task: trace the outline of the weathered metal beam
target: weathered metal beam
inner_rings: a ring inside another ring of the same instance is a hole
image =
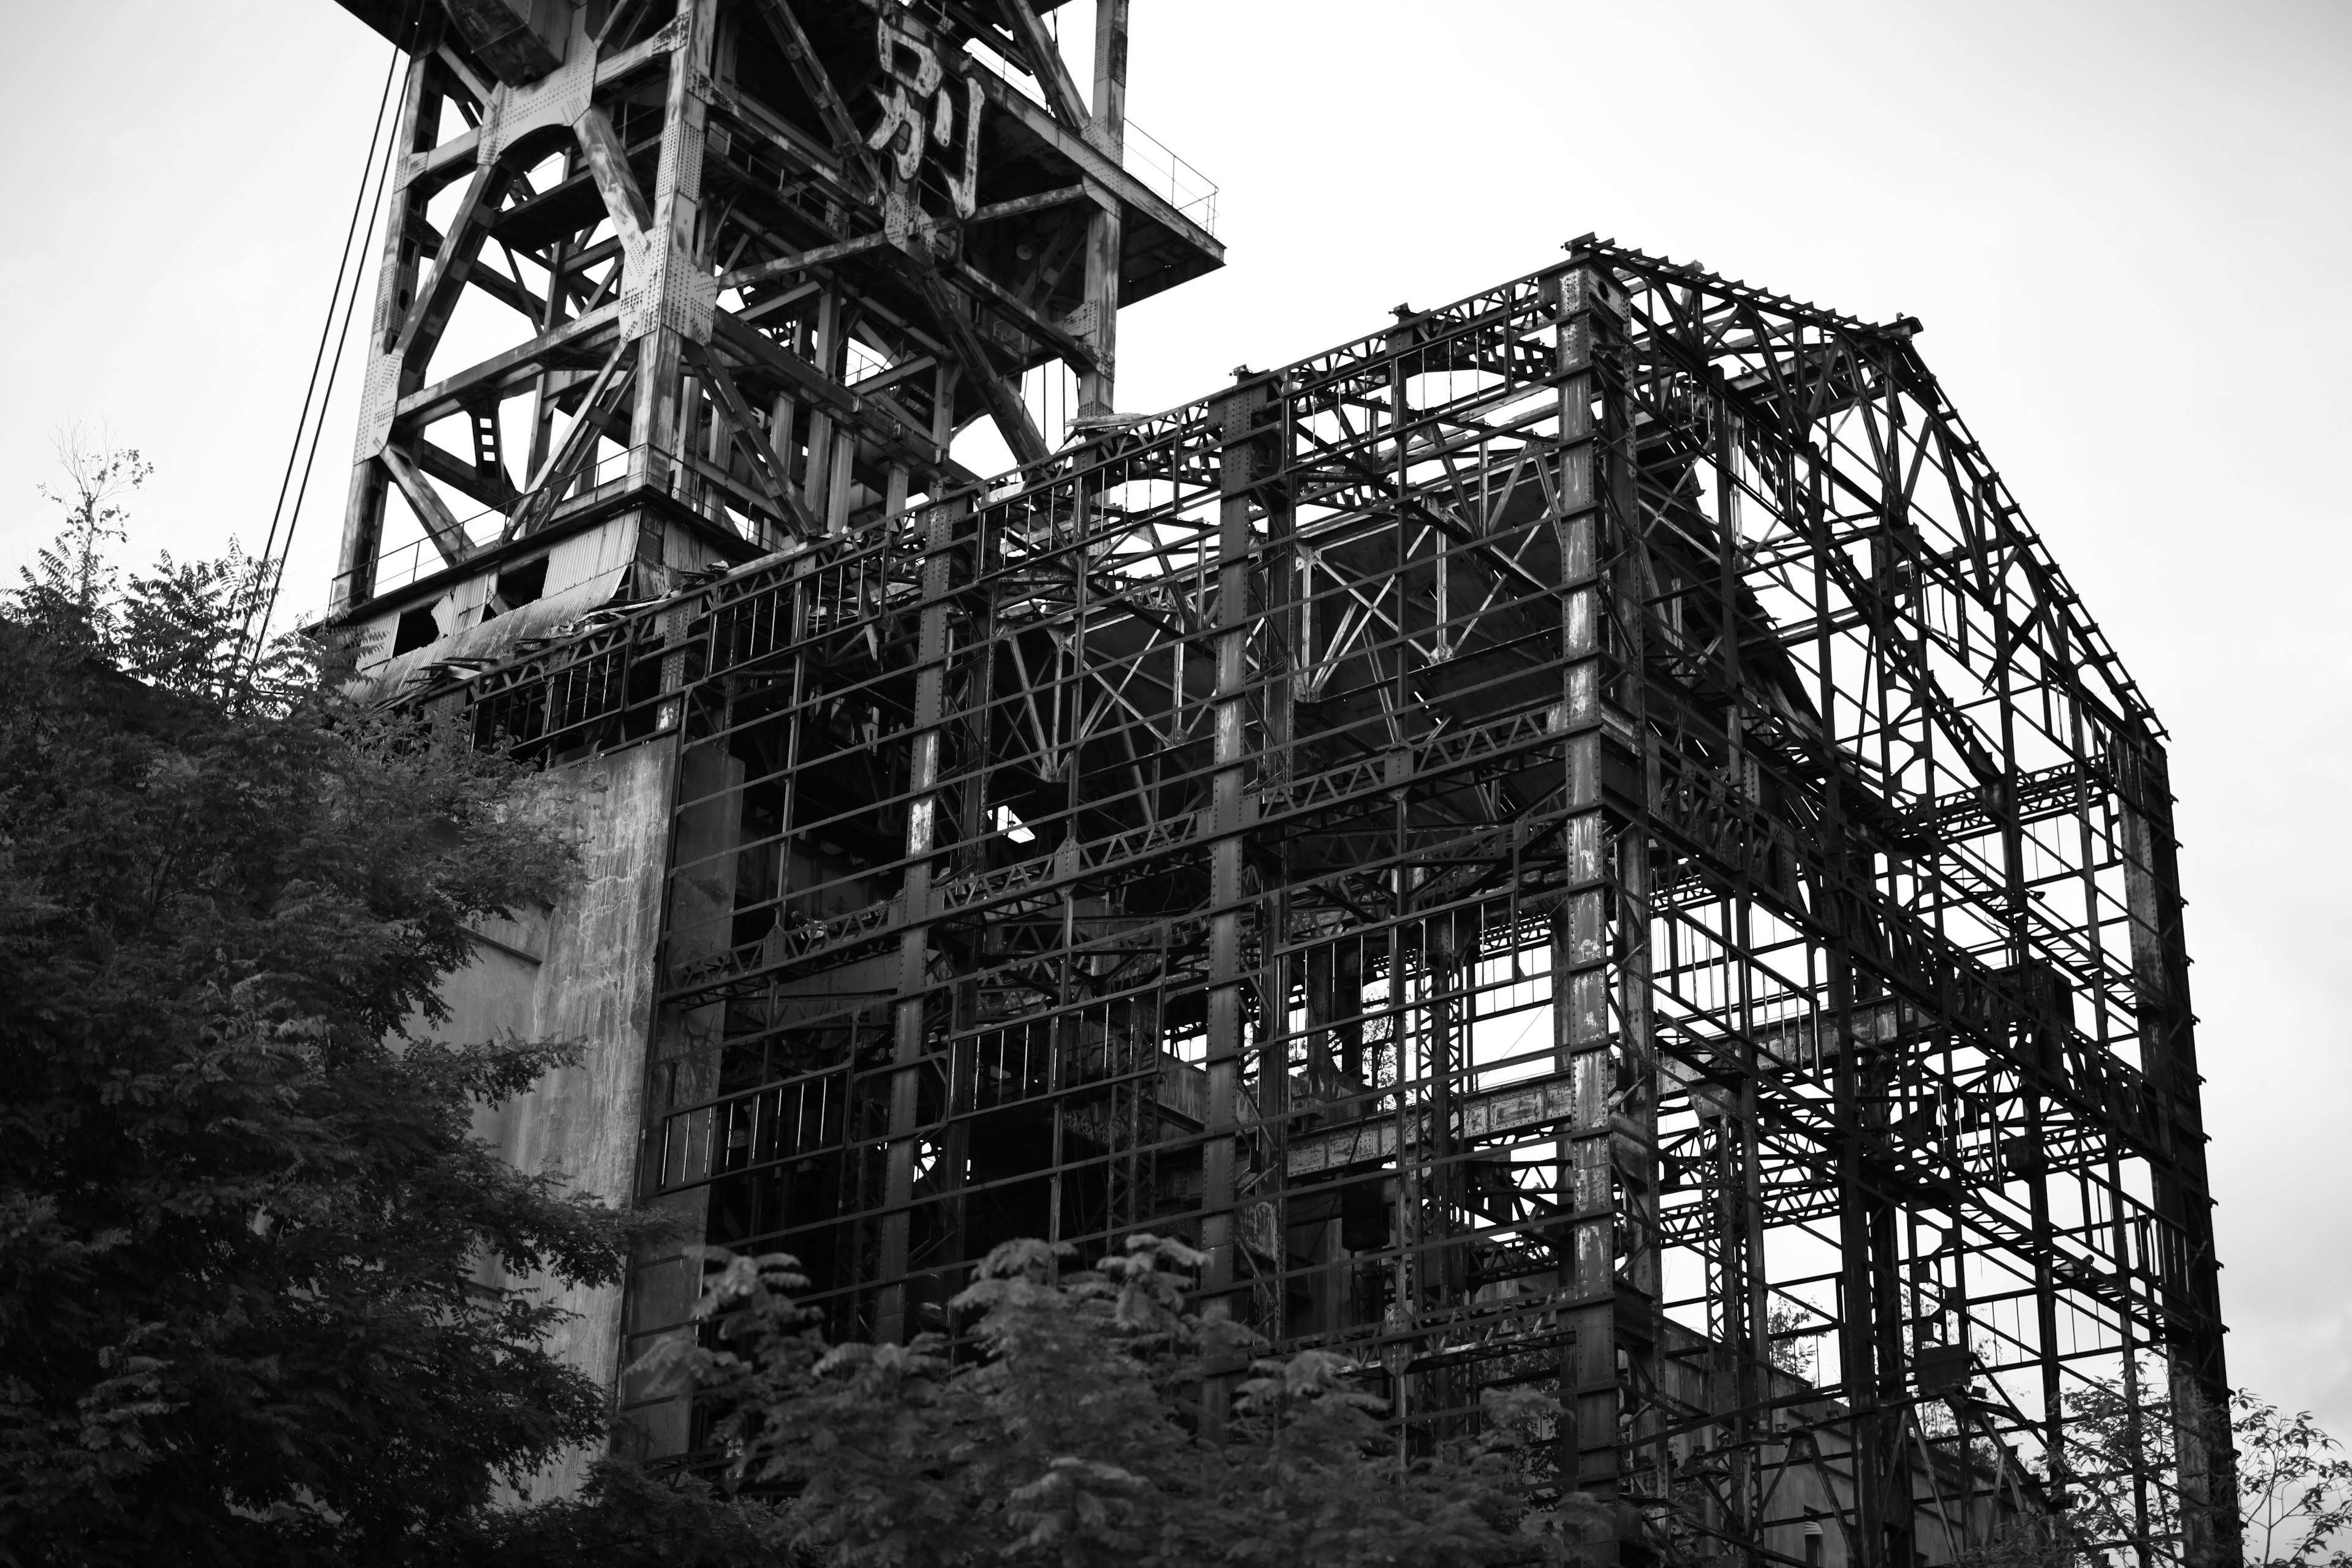
[[[604,110],[592,107],[581,116],[573,128],[608,215],[622,242],[625,259],[632,247],[644,243],[655,222],[654,210],[628,166],[626,151]]]
[[[959,295],[935,269],[918,260],[909,266],[918,287],[970,384],[973,385],[1016,459],[1024,468],[1043,465],[1049,454],[1045,439],[1024,406],[992,363]]]
[[[880,189],[880,174],[847,106],[834,85],[788,0],[755,0],[753,9],[790,63],[803,90],[815,109],[836,156],[868,195]]]
[[[621,306],[613,302],[592,310],[509,350],[400,398],[395,405],[395,418],[400,428],[419,429],[463,410],[474,398],[494,391],[501,395],[526,387],[540,370],[555,363],[593,363],[616,330]]]
[[[803,274],[812,268],[887,247],[890,241],[879,231],[843,241],[775,258],[720,274],[718,286],[721,291],[755,286]]]
[[[530,532],[551,512],[594,451],[598,437],[606,434],[601,416],[610,413],[628,389],[640,368],[635,363],[635,342],[617,339],[606,359],[581,396],[580,414],[541,470],[530,476],[509,512],[501,538],[510,538]]]
[[[1028,0],[997,0],[997,7],[1007,22],[1034,79],[1037,80],[1053,112],[1070,132],[1085,136],[1090,124],[1087,106],[1082,99],[1055,43]]]
[[[405,382],[418,375],[421,362],[430,355],[457,305],[488,233],[488,221],[502,199],[511,176],[497,167],[478,169],[465,193],[436,257],[432,274],[412,304],[394,346]]]
[[[473,553],[473,548],[462,526],[405,449],[396,443],[387,445],[382,455],[383,465],[445,562],[451,565],[460,564]]]
[[[1048,345],[1071,365],[1092,372],[1101,362],[1093,345],[1055,322],[1050,321],[1002,285],[965,261],[951,262],[952,280],[970,291],[978,302],[1036,342]]]
[[[450,454],[428,439],[417,438],[411,455],[418,469],[427,477],[449,486],[485,507],[502,510],[513,504],[520,495],[511,483],[488,479],[477,466]]]
[[[562,64],[564,40],[559,29],[569,16],[566,7],[545,7],[551,26],[543,32],[532,0],[442,0],[442,6],[478,58],[507,85],[527,84],[543,77]]]
[[[688,350],[688,358],[699,373],[709,377],[710,385],[729,418],[731,440],[746,449],[759,487],[783,519],[786,528],[795,538],[805,541],[816,538],[823,530],[792,491],[787,466],[772,446],[744,401],[722,357],[698,343]]]
[[[792,387],[796,395],[816,405],[836,418],[855,425],[863,435],[928,472],[936,470],[947,455],[929,439],[929,434],[902,420],[894,409],[850,391],[804,360],[780,348],[756,329],[743,324],[722,307],[714,317],[714,342],[749,364]]]

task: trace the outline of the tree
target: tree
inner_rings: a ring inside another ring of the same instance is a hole
[[[1486,1435],[1409,1460],[1381,1425],[1352,1363],[1324,1352],[1253,1360],[1246,1332],[1185,1310],[1184,1278],[1202,1258],[1176,1241],[1137,1236],[1090,1271],[1069,1268],[1069,1250],[1026,1240],[996,1247],[953,1304],[969,1331],[960,1344],[929,1334],[908,1345],[826,1344],[790,1293],[805,1286],[786,1257],[719,1257],[698,1309],[704,1333],[657,1353],[654,1363],[712,1408],[729,1500],[711,1494],[756,1560],[918,1568],[997,1562],[1067,1568],[1167,1568],[1202,1563],[1448,1565],[1570,1561],[1601,1512],[1579,1494],[1549,1510],[1531,1505],[1540,1450],[1532,1440],[1550,1402],[1532,1395],[1489,1397]],[[1210,1369],[1236,1368],[1222,1432],[1202,1415]],[[502,1561],[536,1561],[526,1528],[505,1537]],[[583,1510],[565,1504],[546,1513],[576,1542]]]
[[[593,1467],[581,1493],[528,1507],[484,1510],[456,1521],[440,1545],[436,1568],[767,1568],[793,1562],[784,1528],[776,1508],[760,1500],[734,1497],[693,1473],[656,1473],[635,1462],[608,1458]]]
[[[1817,1313],[1795,1304],[1775,1301],[1769,1306],[1767,1319],[1768,1359],[1774,1368],[1810,1382],[1813,1376],[1818,1339],[1826,1331],[1817,1320]]]
[[[2231,1428],[2237,1454],[2237,1476],[2248,1560],[2298,1568],[2319,1563],[2339,1568],[2352,1562],[2342,1538],[2352,1526],[2352,1461],[2343,1458],[2339,1443],[2317,1426],[2310,1411],[2289,1414],[2240,1389],[2231,1394]]]
[[[604,1436],[604,1393],[541,1348],[555,1310],[535,1295],[478,1289],[477,1260],[592,1284],[616,1279],[632,1236],[628,1221],[508,1167],[469,1134],[472,1108],[519,1091],[565,1054],[545,1042],[445,1043],[436,984],[469,956],[469,924],[553,894],[570,870],[565,844],[524,773],[452,738],[344,699],[333,662],[282,643],[250,688],[236,679],[238,597],[258,579],[247,562],[161,565],[118,593],[100,545],[119,534],[118,489],[145,473],[132,454],[75,470],[70,525],[0,620],[0,1560],[33,1563],[390,1562],[571,1444]]]
[[[58,635],[84,635],[103,641],[110,633],[119,573],[110,562],[110,548],[125,539],[126,498],[152,477],[152,468],[136,448],[120,447],[103,434],[93,442],[79,426],[68,426],[56,437],[55,447],[66,484],[61,491],[42,484],[39,494],[66,511],[65,523],[54,542],[37,552],[36,568],[20,568],[19,606]]]
[[[2143,1537],[2152,1558],[2175,1559],[2182,1550],[2181,1500],[2176,1479],[2179,1428],[2203,1429],[2217,1447],[2225,1435],[2233,1449],[2244,1563],[2271,1568],[2347,1568],[2352,1559],[2344,1538],[2352,1528],[2352,1463],[2307,1411],[2291,1415],[2246,1390],[2233,1390],[2225,1413],[2180,1405],[2161,1366],[2143,1361],[2129,1378],[2101,1378],[2068,1394],[2064,1402],[2074,1445],[2064,1538],[2083,1545],[2051,1548],[2050,1560],[2073,1563],[2105,1549],[2118,1549],[2131,1562]]]

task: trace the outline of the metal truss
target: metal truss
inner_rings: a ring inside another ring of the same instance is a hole
[[[331,613],[350,625],[410,611],[393,654],[444,641],[560,584],[499,581],[562,540],[601,530],[580,571],[626,572],[598,591],[640,600],[667,593],[681,574],[834,532],[974,478],[948,456],[955,434],[987,419],[1023,464],[1041,463],[1064,426],[1111,420],[1118,310],[1221,265],[1213,189],[1152,145],[1131,146],[1125,120],[1126,0],[1099,0],[1090,107],[1030,0],[952,0],[914,7],[848,0],[342,0],[408,54],[346,523]],[[1075,375],[1076,406],[1042,422],[1023,388],[1044,374]]]
[[[2221,1404],[2226,1382],[2162,731],[1898,323],[1875,327],[1587,237],[1559,264],[1063,453],[1017,477],[727,575],[441,693],[465,705],[481,739],[560,759],[658,735],[677,744],[676,815],[643,1192],[719,1244],[795,1253],[839,1335],[951,1329],[945,1304],[991,1244],[1039,1235],[1090,1254],[1137,1230],[1190,1236],[1210,1254],[1202,1302],[1285,1345],[1354,1352],[1414,1444],[1470,1429],[1485,1389],[1534,1384],[1560,1394],[1557,1480],[1620,1501],[1624,1560],[1793,1562],[1948,1562],[2011,1531],[2165,1563],[2233,1559],[2229,1449],[2184,1426],[2176,1473],[2096,1441],[2069,1392],[2161,1361],[2178,1405]],[[676,1332],[686,1294],[642,1271],[629,1331]],[[2066,1521],[2086,1489],[2127,1499],[2128,1536],[2098,1539]]]

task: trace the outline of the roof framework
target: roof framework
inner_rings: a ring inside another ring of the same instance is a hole
[[[1807,1522],[1855,1563],[1948,1561],[2024,1521],[2075,1518],[2074,1541],[2167,1563],[2233,1558],[2228,1445],[2184,1423],[2175,1466],[2096,1431],[2068,1396],[2108,1375],[2139,1402],[2219,1408],[2227,1387],[2161,729],[1899,324],[1874,327],[1589,237],[1558,265],[1059,453],[1005,480],[774,554],[501,668],[440,682],[482,739],[557,760],[660,737],[677,745],[676,809],[644,1191],[722,1244],[798,1255],[836,1332],[890,1338],[947,1325],[944,1304],[994,1241],[1038,1234],[1091,1253],[1140,1230],[1191,1236],[1211,1255],[1203,1300],[1279,1343],[1349,1350],[1415,1443],[1468,1429],[1486,1387],[1536,1383],[1561,1394],[1557,1480],[1628,1501],[1625,1560],[1801,1562]],[[675,1263],[641,1268],[627,1329],[638,1342],[678,1330],[689,1296]]]

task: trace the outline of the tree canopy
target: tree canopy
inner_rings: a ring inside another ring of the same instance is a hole
[[[244,561],[159,566],[119,587],[102,558],[135,458],[68,496],[68,528],[0,615],[0,1557],[29,1563],[382,1561],[606,1426],[604,1392],[542,1348],[552,1310],[533,1294],[477,1288],[478,1260],[589,1283],[616,1279],[630,1238],[625,1220],[508,1166],[469,1134],[473,1106],[516,1093],[564,1055],[560,1043],[442,1041],[437,983],[469,957],[471,924],[553,896],[570,869],[568,845],[523,773],[425,729],[345,700],[331,661],[294,642],[248,664],[238,632],[257,576]]]
[[[2080,1435],[2074,1504],[2067,1522],[2072,1537],[2091,1542],[2147,1542],[2152,1552],[2178,1551],[2184,1534],[2177,1462],[2179,1433],[2184,1426],[2214,1448],[2231,1447],[2244,1563],[2268,1568],[2352,1568],[2352,1461],[2309,1412],[2288,1413],[2246,1390],[2232,1390],[2226,1412],[2196,1405],[2188,1385],[2171,1384],[2159,1362],[2148,1357],[2135,1365],[2133,1379],[2098,1378],[2067,1395],[2067,1410]],[[2135,1471],[2158,1477],[2160,1483],[2142,1489],[2131,1484]]]

